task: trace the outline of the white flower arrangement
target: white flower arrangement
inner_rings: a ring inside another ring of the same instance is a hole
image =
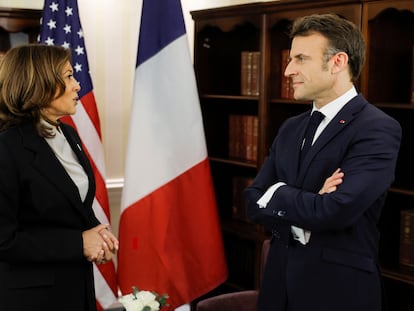
[[[133,291],[131,294],[125,295],[118,299],[121,304],[125,307],[126,311],[156,311],[160,310],[164,306],[168,306],[167,302],[168,296],[167,294],[160,295],[154,292],[142,290],[137,289],[139,288],[132,286]]]

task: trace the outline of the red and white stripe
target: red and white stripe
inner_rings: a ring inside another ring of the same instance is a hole
[[[96,183],[96,191],[95,198],[93,202],[93,209],[97,218],[101,223],[110,224],[110,212],[108,196],[105,180],[105,167],[101,134],[99,117],[93,93],[89,92],[79,100],[76,114],[70,117],[65,117],[63,121],[70,124],[76,128],[82,140],[84,147],[92,166],[94,172]],[[98,265],[94,264],[94,271],[95,287],[98,311],[102,310],[112,304],[117,298],[117,283],[114,263],[111,261],[103,265]]]

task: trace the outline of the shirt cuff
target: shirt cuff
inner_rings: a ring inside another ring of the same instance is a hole
[[[286,183],[282,182],[277,182],[277,183],[269,187],[265,193],[262,196],[256,203],[259,205],[259,208],[266,208],[267,205],[271,198],[278,188],[284,185],[286,185]]]

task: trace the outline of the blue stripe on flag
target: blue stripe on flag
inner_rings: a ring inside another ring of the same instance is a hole
[[[182,11],[180,0],[143,0],[141,19],[140,33],[136,66],[140,65],[173,41],[186,33]]]

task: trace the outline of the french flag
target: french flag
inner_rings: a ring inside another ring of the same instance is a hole
[[[227,274],[223,245],[206,146],[195,77],[188,46],[180,0],[143,0],[141,21],[126,162],[125,183],[122,195],[121,212],[119,228],[118,279],[122,295],[132,292],[132,286],[170,296],[168,310],[172,310],[206,293],[225,281]]]

